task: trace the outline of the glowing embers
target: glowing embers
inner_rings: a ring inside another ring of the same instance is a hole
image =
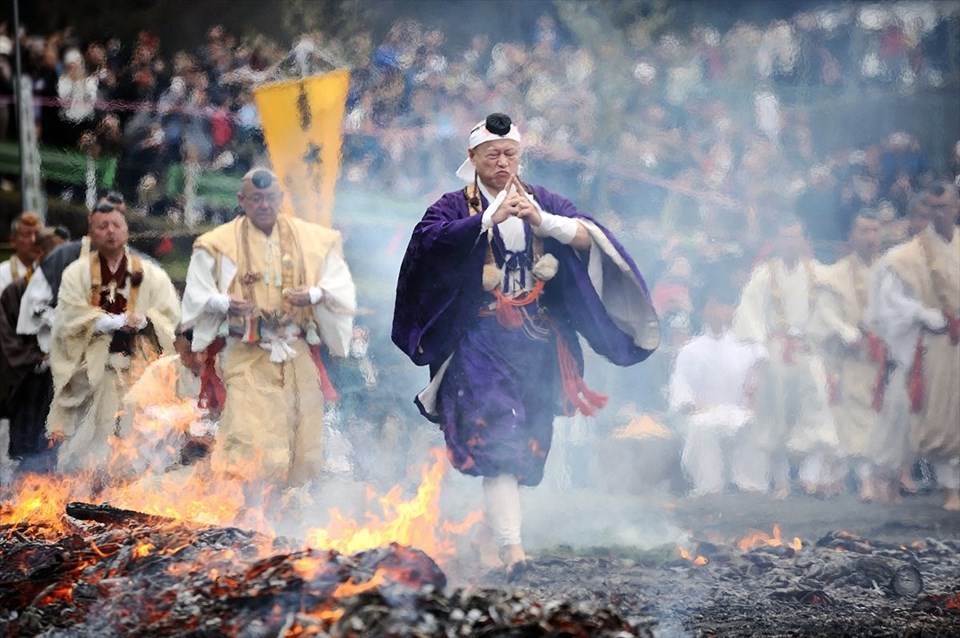
[[[789,547],[798,552],[803,546],[801,539],[796,537],[789,541],[783,538],[781,534],[781,530],[779,524],[773,524],[772,529],[772,536],[756,530],[750,530],[747,536],[737,542],[737,546],[742,550],[747,551],[759,547],[769,546],[770,547]]]
[[[709,559],[703,555],[697,554],[695,557],[691,552],[681,545],[677,545],[677,552],[681,559],[692,562],[695,567],[701,567],[709,563]]]

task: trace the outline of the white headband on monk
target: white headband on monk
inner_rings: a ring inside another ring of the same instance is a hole
[[[473,149],[486,142],[498,140],[511,140],[521,143],[521,137],[517,126],[511,122],[509,130],[507,133],[501,135],[490,131],[487,127],[487,120],[483,120],[476,125],[471,131],[468,143],[468,149]],[[459,178],[468,183],[472,183],[475,178],[475,167],[468,155],[467,159],[463,163],[455,173]]]

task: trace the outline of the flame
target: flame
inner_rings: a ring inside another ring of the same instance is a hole
[[[185,521],[212,526],[238,526],[261,533],[262,555],[270,554],[273,540],[278,535],[262,511],[242,508],[245,501],[243,482],[213,479],[208,468],[189,467],[157,475],[150,473],[136,480],[111,484],[93,497],[90,491],[92,476],[70,477],[27,475],[15,486],[14,499],[0,506],[0,524],[29,524],[31,534],[44,536],[69,533],[64,513],[68,501],[79,500],[108,502],[115,507],[166,518],[173,523]],[[442,481],[446,466],[445,452],[441,447],[430,452],[431,462],[423,467],[421,481],[415,494],[407,500],[399,484],[381,496],[370,494],[378,512],[369,512],[363,520],[355,521],[335,509],[330,511],[330,521],[326,527],[305,529],[302,534],[305,548],[329,550],[350,554],[395,543],[417,547],[442,563],[456,554],[454,540],[482,519],[481,511],[474,511],[461,521],[444,520],[439,507]],[[135,548],[134,556],[144,558],[156,549],[150,543],[142,543]],[[125,438],[112,441],[115,449],[122,449]],[[183,547],[165,548],[164,554],[174,553]],[[108,555],[94,546],[94,551],[104,557]],[[300,567],[309,574],[309,568],[305,563]]]
[[[331,549],[348,554],[383,546],[392,542],[416,547],[430,555],[440,563],[456,554],[451,536],[460,533],[480,520],[480,512],[471,513],[462,523],[446,525],[438,523],[440,517],[439,504],[440,486],[445,470],[445,451],[439,448],[431,450],[434,465],[425,467],[418,490],[412,499],[403,501],[400,486],[396,486],[377,501],[383,513],[382,518],[373,513],[368,513],[366,522],[362,525],[345,517],[337,510],[332,511],[332,520],[326,528],[308,530],[306,544],[309,548]]]
[[[133,551],[133,556],[139,558],[145,558],[156,548],[154,544],[146,541],[140,541]]]
[[[698,554],[694,557],[691,552],[681,545],[677,545],[677,550],[680,557],[684,560],[691,561],[695,567],[701,567],[709,563],[709,560],[704,556]]]
[[[387,582],[387,571],[378,568],[370,580],[364,583],[356,584],[351,578],[345,582],[340,584],[334,591],[332,595],[334,598],[339,599],[357,595],[364,592],[382,585]]]
[[[772,529],[772,536],[756,530],[750,530],[747,536],[737,542],[737,545],[741,550],[746,551],[759,547],[766,546],[788,546],[797,551],[801,549],[803,545],[800,537],[794,537],[791,541],[787,542],[782,536],[779,524],[773,524]]]

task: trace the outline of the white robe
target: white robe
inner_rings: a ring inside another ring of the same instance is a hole
[[[892,403],[884,406],[884,438],[877,437],[874,461],[892,471],[894,464],[908,462],[917,454],[928,456],[939,468],[938,474],[950,475],[952,484],[960,471],[960,426],[958,422],[958,380],[960,376],[960,353],[947,334],[929,329],[943,314],[920,243],[924,240],[931,249],[933,262],[943,275],[947,289],[944,293],[952,313],[960,315],[960,231],[955,231],[951,242],[944,241],[930,225],[913,239],[890,250],[880,262],[871,289],[867,318],[870,325],[887,343],[896,368],[888,386],[886,399]],[[923,358],[925,395],[920,414],[910,414],[906,391],[918,339],[922,342],[926,353]],[[923,271],[921,276],[908,266],[918,264]],[[915,280],[912,285],[905,279],[905,272]],[[904,273],[898,272],[897,267],[907,269]],[[910,446],[903,444],[909,438]]]
[[[750,440],[740,435],[741,428],[752,418],[745,390],[748,374],[763,353],[760,345],[739,343],[731,331],[718,336],[707,334],[696,337],[682,347],[678,354],[669,387],[670,410],[679,414],[682,425],[684,440],[681,462],[693,485],[692,492],[697,495],[722,492],[730,480],[742,489],[761,491],[766,489],[768,481],[762,468],[758,475],[754,468],[755,453],[750,447]]]
[[[834,402],[831,406],[840,443],[840,453],[848,460],[863,460],[877,424],[877,414],[873,406],[874,389],[883,364],[871,360],[866,336],[862,330],[873,266],[866,263],[854,252],[823,270],[816,308],[810,323],[810,333],[820,344],[825,362],[835,381],[836,393]]]
[[[835,451],[839,443],[827,399],[826,371],[820,354],[811,347],[807,352],[795,351],[793,364],[784,362],[784,337],[779,334],[778,317],[772,291],[772,271],[777,273],[787,331],[792,336],[809,344],[807,332],[810,318],[810,286],[816,283],[808,281],[807,269],[801,263],[791,270],[778,257],[757,267],[744,289],[733,322],[733,332],[739,340],[763,346],[766,361],[758,382],[755,422],[752,427],[754,442],[760,448],[774,455],[823,453]],[[815,278],[823,266],[813,261],[810,265]]]
[[[8,259],[0,262],[0,292],[2,292],[8,285],[14,281],[11,260],[17,259],[18,277],[22,277],[26,275],[27,269],[31,267],[21,261],[14,255]]]
[[[101,332],[97,322],[107,316],[104,311],[90,304],[91,276],[89,258],[81,258],[68,266],[64,272],[59,295],[59,312],[54,326],[50,361],[54,384],[54,396],[47,424],[47,432],[52,437],[65,439],[58,452],[58,470],[65,472],[103,468],[109,452],[109,437],[115,433],[117,417],[123,394],[132,376],[143,369],[155,354],[136,349],[131,357],[109,352],[113,331]],[[165,271],[148,260],[142,260],[143,276],[134,310],[146,317],[151,323],[161,350],[172,352],[174,331],[179,319],[179,304],[174,287]]]

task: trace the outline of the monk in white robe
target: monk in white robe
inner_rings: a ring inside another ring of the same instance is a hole
[[[868,442],[867,455],[871,465],[877,500],[888,503],[899,502],[901,490],[913,493],[918,490],[910,474],[917,458],[910,441],[911,418],[907,386],[907,368],[897,366],[884,340],[887,351],[887,371],[884,388],[876,388],[882,392],[882,401],[876,427]],[[930,216],[921,192],[911,200],[905,225],[906,237],[903,241],[909,241],[926,228],[930,222]],[[881,280],[876,274],[890,268],[887,264],[888,250],[876,261],[869,289],[869,300],[878,299]],[[880,322],[875,315],[877,308],[876,301],[869,301],[864,322],[872,333],[879,336],[886,334],[879,328]]]
[[[879,497],[868,452],[871,437],[875,435],[886,380],[887,354],[882,339],[867,328],[865,322],[869,288],[879,245],[879,220],[865,213],[853,217],[848,240],[852,252],[824,270],[819,282],[820,292],[809,330],[821,345],[828,371],[829,398],[839,441],[840,468],[844,474],[853,470],[859,482],[859,498],[871,502]]]
[[[131,254],[127,247],[128,229],[123,213],[115,208],[94,211],[90,218],[91,241],[99,248],[69,265],[64,272],[58,295],[58,314],[53,326],[50,361],[54,385],[54,397],[47,423],[47,433],[51,438],[62,440],[58,453],[58,471],[73,472],[102,468],[108,459],[111,435],[115,434],[122,397],[133,378],[161,353],[173,351],[174,327],[179,321],[179,301],[168,275],[152,261]]]
[[[784,498],[789,494],[790,458],[799,462],[799,480],[808,493],[825,492],[835,480],[828,467],[829,460],[835,454],[838,442],[827,400],[826,374],[823,362],[807,335],[808,325],[816,300],[816,286],[822,266],[807,255],[805,235],[799,223],[785,222],[781,227],[778,239],[778,254],[757,267],[745,287],[733,321],[733,332],[740,341],[762,345],[764,362],[758,374],[754,403],[756,418],[750,429],[754,445],[763,453],[758,463],[767,462],[777,498]]]
[[[892,248],[881,262],[872,291],[870,316],[878,331],[887,342],[898,373],[891,383],[905,384],[910,414],[909,440],[915,453],[932,461],[938,481],[946,493],[945,508],[960,510],[960,371],[960,251],[960,236],[956,224],[960,201],[955,186],[947,182],[934,182],[925,193],[925,200],[931,219],[931,224],[905,244]]]
[[[14,251],[10,257],[0,263],[0,294],[11,283],[21,278],[29,278],[32,274],[39,256],[39,251],[36,245],[36,234],[43,227],[39,216],[31,212],[24,212],[17,216],[11,224],[10,244]],[[0,475],[7,475],[12,467],[12,462],[8,455],[8,449],[10,440],[9,421],[4,414],[0,413]],[[0,360],[0,371],[5,367],[5,363]],[[4,482],[4,478],[0,476],[0,485]],[[4,354],[0,352],[0,358]]]
[[[333,356],[347,357],[356,305],[355,287],[342,252],[342,241],[339,232],[289,216],[278,217],[283,195],[275,174],[265,169],[254,169],[245,176],[237,199],[245,214],[197,238],[189,267],[183,303],[183,326],[194,328],[193,350],[207,353],[200,397],[207,407],[223,408],[211,461],[216,473],[257,484],[292,487],[304,484],[324,470],[322,442],[324,401],[335,397],[318,354],[322,343]],[[223,348],[223,385],[217,378],[210,358]]]
[[[682,466],[692,485],[691,494],[697,496],[722,493],[730,482],[743,491],[766,492],[769,488],[769,479],[763,466],[757,467],[756,459],[763,454],[754,448],[751,437],[743,435],[743,427],[752,419],[752,411],[748,409],[747,385],[749,377],[761,354],[761,345],[738,342],[730,329],[735,305],[732,292],[715,285],[706,291],[703,305],[704,333],[692,339],[679,350],[669,388],[670,410],[678,415],[684,442],[681,458]]]
[[[39,250],[36,244],[36,235],[43,227],[41,220],[35,213],[25,212],[17,216],[11,224],[10,244],[14,252],[10,257],[0,263],[0,292],[14,281],[22,277],[29,277],[35,268],[36,262],[39,257]]]

